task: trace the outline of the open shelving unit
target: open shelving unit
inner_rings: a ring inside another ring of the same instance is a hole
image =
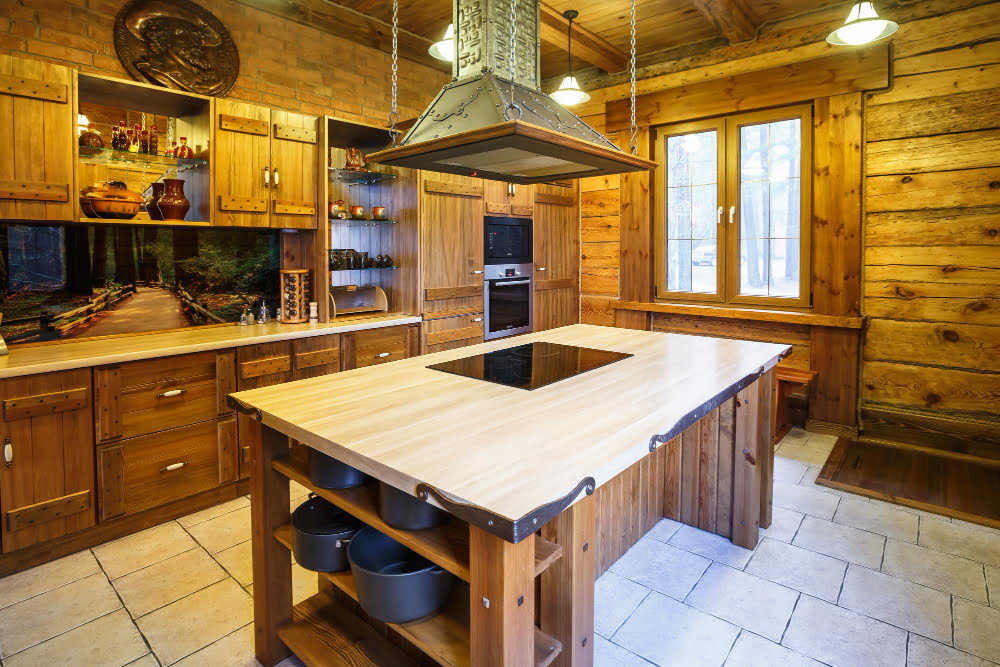
[[[332,490],[319,488],[311,484],[305,464],[291,459],[281,459],[271,463],[274,470],[306,487],[363,522],[382,532],[466,582],[470,579],[469,556],[469,525],[455,518],[443,525],[420,531],[410,531],[393,528],[383,521],[377,511],[377,489],[374,482],[353,489]],[[469,665],[470,644],[469,625],[470,603],[467,586],[459,585],[446,604],[436,615],[405,624],[386,624],[440,665],[463,667]],[[295,620],[279,631],[279,637],[301,658],[312,653],[316,643],[322,641],[322,629],[331,625],[330,613],[324,613],[321,620],[319,609],[330,602],[329,595],[322,592],[295,607]],[[536,667],[545,667],[557,657],[563,648],[559,641],[536,627],[534,631]],[[562,556],[562,547],[536,536],[534,576],[538,576]],[[357,602],[358,596],[350,570],[336,573],[319,573],[320,577]],[[292,546],[292,526],[287,523],[274,530],[273,538],[290,550]]]

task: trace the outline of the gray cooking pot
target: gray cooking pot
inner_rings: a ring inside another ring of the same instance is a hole
[[[296,561],[304,568],[315,571],[326,572],[335,572],[348,569],[349,565],[346,555],[347,546],[351,538],[359,531],[363,524],[350,515],[326,500],[310,493],[309,498],[295,509],[292,516],[293,536],[293,551]]]

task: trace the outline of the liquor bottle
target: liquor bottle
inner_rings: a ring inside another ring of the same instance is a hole
[[[180,137],[180,145],[175,149],[174,156],[178,158],[194,158],[193,150],[187,145],[187,137]]]
[[[141,130],[140,134],[139,147],[139,152],[145,154],[149,154],[149,135],[147,130]]]
[[[112,125],[111,130],[111,149],[117,149],[118,141],[118,129],[117,125]]]
[[[167,157],[174,157],[176,153],[177,148],[177,144],[176,140],[171,142],[171,147],[167,149],[166,154]]]
[[[119,137],[119,141],[118,150],[128,151],[128,139],[126,125],[125,121],[121,120],[118,125],[119,125],[118,131]]]
[[[132,136],[132,140],[129,147],[129,151],[134,153],[138,153],[140,148],[140,134],[141,130],[139,124],[134,124],[133,129]]]
[[[155,124],[150,126],[149,135],[149,154],[156,155],[158,154],[158,143],[157,128]]]
[[[80,134],[79,141],[79,145],[85,147],[103,148],[103,140],[100,134],[96,130],[96,123],[89,123],[87,131]]]
[[[133,129],[126,129],[126,139],[123,143],[123,151],[133,152],[133,146],[135,146],[137,151],[137,144],[136,140],[133,135]]]

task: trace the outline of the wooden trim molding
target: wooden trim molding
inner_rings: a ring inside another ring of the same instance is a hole
[[[317,143],[317,133],[315,128],[297,127],[275,123],[273,134],[274,138],[313,144]]]
[[[85,511],[92,507],[92,495],[90,489],[27,506],[11,510],[6,513],[7,532],[12,532]]]
[[[447,330],[436,332],[430,332],[425,334],[426,342],[427,346],[463,340],[478,339],[484,335],[484,330],[481,325]]]
[[[562,206],[574,206],[577,202],[577,198],[573,196],[551,194],[549,193],[538,192],[535,196],[535,204],[548,204]]]
[[[4,421],[10,421],[73,410],[86,407],[89,401],[89,386],[65,391],[7,399],[2,401]]]
[[[477,185],[454,183],[444,181],[432,180],[424,180],[424,192],[431,193],[476,197],[482,197],[484,193],[484,189],[482,185]]]
[[[275,200],[273,202],[274,213],[288,215],[316,215],[316,203],[309,201]]]
[[[484,294],[484,285],[476,285],[472,286],[432,288],[425,289],[425,300],[429,301],[458,298],[471,297],[482,297]]]
[[[840,328],[859,329],[863,328],[864,318],[855,316],[844,316],[826,315],[806,312],[756,309],[660,302],[656,303],[628,301],[610,301],[610,307],[615,310],[671,313],[717,317],[732,319],[778,322]]]
[[[224,195],[219,195],[219,211],[225,211],[248,212],[267,212],[267,199],[262,197],[260,198],[251,198],[235,197]]]
[[[284,355],[251,361],[246,361],[239,364],[240,376],[241,379],[248,379],[276,373],[288,372],[291,368],[291,360],[289,355]]]
[[[68,86],[65,84],[39,80],[8,74],[0,74],[0,94],[16,96],[61,103],[68,103]]]
[[[338,347],[305,352],[299,352],[295,354],[295,366],[296,370],[300,370],[317,366],[329,364],[339,364],[340,356],[340,351]]]
[[[268,136],[268,121],[262,120],[254,119],[225,114],[219,114],[219,129],[224,130],[264,136]]]
[[[33,182],[28,181],[0,180],[0,199],[9,199],[39,201],[68,202],[69,185],[65,183]]]
[[[577,281],[571,278],[569,279],[538,280],[534,281],[534,289],[537,291],[541,290],[556,289],[573,288],[577,287]]]

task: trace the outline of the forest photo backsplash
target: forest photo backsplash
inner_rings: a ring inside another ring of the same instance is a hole
[[[0,235],[0,333],[8,344],[63,339],[72,339],[237,322],[245,307],[257,314],[263,299],[273,317],[278,302],[279,233],[267,230],[222,230],[120,225],[29,225],[1,224]]]

